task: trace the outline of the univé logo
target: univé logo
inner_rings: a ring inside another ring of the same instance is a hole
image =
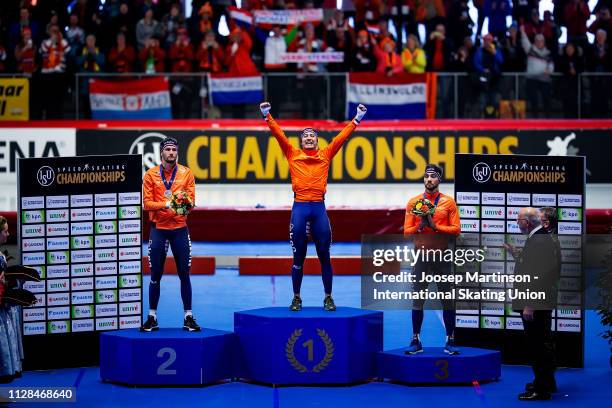
[[[153,132],[149,132],[138,137],[131,145],[129,151],[130,154],[142,154],[143,158],[143,172],[145,172],[149,169],[158,165],[161,163],[160,148],[160,142],[166,138],[164,134]]]
[[[52,184],[55,178],[55,173],[53,169],[51,167],[47,166],[43,166],[38,170],[37,175],[37,180],[41,186],[48,186]]]
[[[491,169],[489,165],[485,163],[481,162],[479,162],[474,166],[473,171],[473,176],[474,180],[480,183],[484,183],[488,181],[490,179],[491,175]]]

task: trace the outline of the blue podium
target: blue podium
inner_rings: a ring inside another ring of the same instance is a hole
[[[154,332],[144,333],[134,330],[124,330],[101,333],[100,338],[100,374],[102,380],[132,385],[198,385],[207,384],[235,377],[237,337],[232,333],[224,331],[203,328],[201,332],[187,332],[180,329],[163,329]]]
[[[365,381],[376,377],[376,363],[377,353],[383,349],[383,313],[352,308],[340,307],[334,312],[327,312],[319,307],[308,307],[298,312],[291,312],[285,307],[242,311],[234,313],[234,330],[239,340],[241,365],[238,370],[239,377],[263,383],[280,385],[299,384],[348,384]]]
[[[412,355],[404,355],[405,348],[381,352],[378,356],[378,373],[381,378],[406,383],[423,383],[456,384],[496,380],[501,376],[501,353],[498,351],[467,347],[460,347],[460,355],[446,355],[442,347],[425,348],[423,353]]]

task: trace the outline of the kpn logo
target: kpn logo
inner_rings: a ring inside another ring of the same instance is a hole
[[[47,329],[48,333],[66,333],[70,331],[69,328],[68,321],[50,321],[52,322],[48,322]]]

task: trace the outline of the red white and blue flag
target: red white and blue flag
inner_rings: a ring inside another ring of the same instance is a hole
[[[253,24],[253,16],[248,10],[238,8],[234,6],[229,6],[228,8],[231,19],[239,26],[248,30]]]
[[[238,76],[226,73],[209,74],[209,87],[211,94],[213,105],[243,104],[254,103],[260,103],[263,99],[263,83],[261,75]]]
[[[89,83],[89,88],[92,119],[172,119],[171,104],[168,81],[166,77],[153,77],[137,80],[106,80],[92,79]]]
[[[374,119],[384,120],[391,119],[424,119],[428,117],[428,102],[435,103],[435,87],[428,86],[428,79],[427,74],[402,74],[389,77],[383,74],[373,73],[350,73],[347,84],[347,119],[351,118],[360,102],[368,107],[367,120]]]

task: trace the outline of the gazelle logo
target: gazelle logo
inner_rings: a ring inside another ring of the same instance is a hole
[[[149,168],[157,166],[161,163],[160,148],[160,142],[166,138],[164,134],[153,132],[149,132],[138,137],[132,144],[129,150],[129,154],[141,154],[143,157],[143,173],[147,171]]]
[[[473,176],[474,180],[480,183],[484,183],[488,181],[490,179],[491,173],[491,169],[489,165],[485,163],[481,162],[475,165],[473,169]]]
[[[51,185],[53,182],[55,178],[55,173],[53,169],[51,167],[47,166],[42,166],[37,172],[37,180],[41,186],[45,187]]]

